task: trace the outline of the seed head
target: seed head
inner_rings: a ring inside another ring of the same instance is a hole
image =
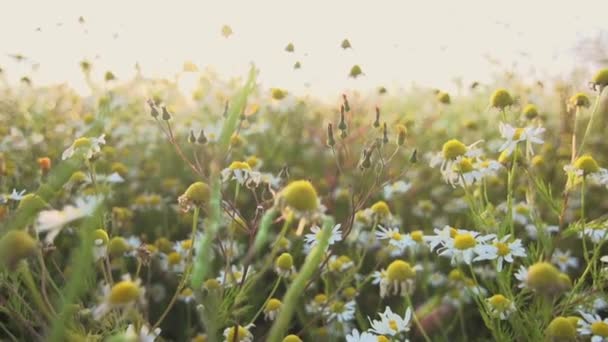
[[[576,330],[576,326],[572,325],[572,322],[565,317],[560,316],[553,319],[547,327],[545,331],[546,338],[551,341],[576,341],[577,334]]]
[[[17,266],[18,262],[34,254],[37,248],[37,243],[27,232],[19,230],[11,230],[0,239],[0,264],[12,269],[13,269]]]
[[[310,182],[305,180],[297,180],[299,181],[294,181],[287,185],[281,192],[281,196],[287,206],[299,211],[313,211],[317,209],[318,205],[318,198],[316,190]]]
[[[200,206],[209,201],[210,195],[210,190],[209,186],[205,183],[199,181],[192,184],[188,187],[183,196],[189,201],[195,205]]]
[[[533,104],[529,104],[524,107],[523,112],[524,116],[529,120],[531,120],[537,117],[538,115],[538,111],[537,107]]]
[[[288,253],[283,253],[276,259],[275,263],[275,267],[276,267],[284,271],[288,271],[292,269],[293,265],[293,257]]]
[[[593,173],[598,172],[600,168],[594,158],[589,155],[584,155],[580,157],[574,162],[574,167],[579,170],[583,171],[583,174],[586,175]]]
[[[353,78],[357,78],[359,76],[363,74],[361,67],[359,65],[356,65],[352,66],[350,71],[349,76]]]
[[[602,89],[608,85],[608,68],[604,68],[597,72],[594,76],[591,82],[592,85],[594,89],[598,89],[601,93]]]
[[[402,260],[395,260],[388,266],[387,271],[387,277],[389,281],[393,282],[395,281],[399,282],[414,278],[416,274],[416,270],[410,266],[410,264]]]
[[[490,103],[491,107],[503,110],[507,107],[513,105],[513,99],[510,94],[506,89],[497,89],[492,95],[490,101]]]
[[[140,293],[140,289],[138,285],[134,282],[129,280],[119,282],[112,287],[110,292],[109,299],[110,304],[126,304],[135,301],[139,297]]]
[[[441,103],[446,105],[451,103],[451,99],[449,94],[445,92],[441,92],[441,91],[436,94],[436,96],[437,100]]]
[[[453,160],[461,156],[465,155],[468,149],[463,143],[456,139],[452,139],[443,144],[442,151],[444,159],[449,160]]]
[[[570,105],[574,107],[584,107],[586,108],[590,106],[590,101],[587,95],[583,93],[578,93],[574,95],[569,99],[569,101]]]
[[[287,336],[281,341],[284,342],[302,342],[302,338],[301,340],[297,335],[292,334]]]

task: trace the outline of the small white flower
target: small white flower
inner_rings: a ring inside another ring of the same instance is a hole
[[[160,336],[161,330],[160,328],[156,328],[154,331],[150,331],[150,328],[145,324],[141,326],[139,332],[137,333],[133,324],[129,324],[124,336],[127,341],[146,342],[153,342]]]
[[[544,140],[541,138],[546,128],[540,127],[530,127],[516,128],[508,124],[500,123],[499,128],[501,136],[506,140],[499,149],[499,152],[506,151],[506,155],[511,155],[519,142],[529,142],[526,145],[527,151],[526,149],[527,154],[531,155],[535,154],[532,148],[532,144],[543,144]]]
[[[486,300],[488,304],[489,310],[491,315],[500,319],[501,320],[506,320],[510,315],[516,311],[515,305],[513,301],[499,294],[500,295],[495,295],[491,297]]]
[[[552,256],[551,261],[559,267],[562,272],[567,272],[568,268],[577,269],[579,265],[578,259],[571,255],[571,250],[561,251],[558,247],[554,252]]]
[[[370,331],[376,334],[381,335],[394,336],[403,333],[409,332],[410,328],[410,323],[412,315],[412,309],[408,307],[403,317],[402,317],[395,313],[387,306],[384,312],[379,314],[380,320],[372,320],[368,318],[371,324]]]
[[[36,224],[36,231],[39,233],[48,232],[44,240],[48,243],[52,243],[61,230],[66,224],[87,216],[90,216],[101,202],[100,197],[89,196],[88,197],[75,199],[75,205],[67,205],[61,210],[46,210],[39,213]]]
[[[100,146],[106,143],[105,138],[105,134],[103,134],[98,137],[86,138],[80,138],[74,141],[71,146],[66,149],[62,154],[62,161],[70,158],[77,152],[81,152],[81,156],[89,160],[95,154],[100,152],[101,150]]]
[[[591,225],[585,227],[584,231],[580,231],[579,236],[583,239],[583,234],[590,239],[593,243],[597,244],[603,241],[608,238],[608,226],[598,225]]]
[[[14,201],[19,201],[23,198],[26,193],[26,190],[24,189],[18,193],[16,189],[13,189],[12,192],[7,198]]]
[[[360,333],[357,329],[353,329],[350,333],[350,334],[346,335],[346,342],[377,342],[377,337],[374,335],[370,333],[366,332],[362,332]]]
[[[526,257],[526,252],[524,248],[520,239],[509,242],[510,235],[506,235],[501,239],[497,239],[493,242],[493,246],[496,247],[497,271],[501,273],[503,266],[504,262],[513,263],[515,257]]]
[[[216,278],[220,284],[227,288],[236,285],[240,283],[243,277],[244,272],[244,268],[241,266],[232,265],[230,270],[228,272],[220,271],[220,275]],[[249,267],[247,274],[245,280],[254,273],[253,267]]]
[[[127,309],[135,305],[145,303],[145,287],[142,287],[140,279],[132,280],[129,274],[123,276],[121,281],[116,283],[112,287],[108,284],[102,287],[103,297],[102,302],[93,309],[93,317],[96,319],[100,319],[108,313],[112,308],[123,309]]]
[[[583,319],[579,320],[578,321],[579,328],[578,329],[579,334],[584,335],[591,335],[591,342],[604,342],[608,341],[608,318],[602,319],[599,315],[595,314],[587,313],[581,311],[580,313]]]
[[[439,255],[451,257],[451,263],[454,265],[458,263],[463,262],[470,265],[473,261],[490,260],[496,256],[497,250],[496,246],[488,245],[487,242],[495,238],[494,234],[482,236],[477,232],[469,231],[470,232],[458,233],[452,238],[450,238],[442,242],[443,246],[438,251]]]
[[[331,303],[330,303],[326,310],[325,314],[328,316],[329,320],[336,320],[343,323],[348,322],[353,320],[355,316],[355,309],[356,305],[354,301],[343,302],[339,300],[337,300]]]
[[[304,238],[305,240],[305,244],[304,249],[308,254],[318,243],[318,239],[322,231],[320,227],[315,225],[311,227],[311,233],[305,234]],[[335,244],[337,242],[342,240],[341,224],[336,224],[332,229],[330,234],[328,246]]]
[[[398,228],[384,228],[383,226],[379,226],[379,231],[376,232],[377,239],[382,240],[388,240],[390,245],[396,248],[398,252],[395,254],[400,254],[404,252],[406,248],[411,247],[416,245],[415,241],[406,238],[408,235],[400,233]]]
[[[221,171],[222,182],[226,183],[231,180],[234,180],[242,186],[253,187],[257,187],[260,183],[262,179],[262,174],[257,171],[253,171],[247,163],[243,162],[234,162],[228,167]]]
[[[248,325],[244,327],[239,325],[238,327],[232,326],[226,328],[223,332],[224,342],[235,342],[233,341],[242,342],[253,342],[253,334],[249,331],[256,325],[252,324],[248,324]]]
[[[515,278],[520,281],[520,284],[517,286],[520,288],[525,288],[528,276],[528,269],[522,265],[521,265],[519,269],[515,274]]]
[[[402,180],[401,180],[391,184],[387,185],[383,188],[384,198],[388,200],[389,200],[394,197],[393,196],[405,193],[412,187],[411,183],[406,182]]]

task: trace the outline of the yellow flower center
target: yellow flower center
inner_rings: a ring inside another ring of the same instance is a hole
[[[293,257],[288,253],[282,253],[276,260],[275,266],[280,269],[283,270],[289,270],[292,268],[293,264]]]
[[[332,312],[337,313],[341,313],[345,311],[345,303],[341,301],[336,301],[332,303],[331,308]]]
[[[467,173],[473,171],[474,169],[471,159],[467,158],[462,158],[454,167],[457,172],[463,173]]]
[[[528,268],[528,275],[526,281],[528,285],[532,288],[536,290],[550,290],[555,288],[556,284],[560,285],[560,273],[552,264],[545,262],[539,262],[534,264]]]
[[[547,337],[552,337],[565,340],[574,340],[576,336],[576,327],[572,325],[570,321],[564,317],[560,316],[553,319],[547,327],[546,332]]]
[[[577,169],[581,170],[586,174],[594,173],[599,171],[599,167],[597,163],[594,159],[594,158],[588,155],[585,155],[580,157],[575,161],[574,166]]]
[[[326,303],[327,301],[327,296],[324,294],[318,294],[314,297],[314,301],[315,303],[320,305]]]
[[[468,233],[463,233],[465,234],[457,234],[455,238],[454,239],[454,247],[460,250],[464,250],[469,249],[475,247],[476,243],[476,241],[472,234]]]
[[[381,217],[386,217],[390,215],[390,209],[387,203],[383,201],[379,201],[374,204],[371,207],[372,212],[377,215]]]
[[[463,143],[456,139],[452,139],[443,144],[442,152],[444,159],[448,160],[452,160],[458,158],[456,157],[463,156],[467,151],[467,146],[463,144]]]
[[[516,129],[513,135],[513,140],[518,140],[520,139],[522,134],[523,134],[524,130],[523,128],[516,128]]]
[[[181,256],[180,254],[176,252],[171,252],[167,257],[167,258],[169,265],[175,265],[179,264],[181,260]]]
[[[507,309],[511,302],[511,301],[502,295],[500,294],[496,294],[488,299],[488,301],[493,307],[499,311],[503,311]]]
[[[397,281],[402,281],[413,278],[415,277],[416,273],[415,269],[412,268],[409,263],[402,260],[395,260],[388,266],[387,271],[387,277],[390,282]]]
[[[378,337],[377,335],[377,342],[390,342],[390,341],[387,337],[383,335],[379,335]]]
[[[90,147],[91,145],[91,141],[89,138],[83,137],[81,138],[79,138],[74,141],[73,146],[75,149],[80,148]]]
[[[402,235],[398,232],[393,232],[391,235],[391,239],[398,241],[400,241],[402,239]]]
[[[396,331],[398,330],[398,326],[396,321],[394,320],[389,320],[388,324],[390,329]]]
[[[213,290],[218,289],[220,288],[220,284],[217,279],[213,278],[209,279],[204,282],[204,287],[208,290]]]
[[[282,194],[286,204],[296,210],[301,211],[314,211],[318,206],[317,192],[311,183],[305,180],[299,180],[292,182],[283,189]]]
[[[190,239],[188,239],[181,242],[181,246],[182,248],[187,250],[191,248],[192,246],[192,240]]]
[[[415,241],[419,243],[423,242],[423,232],[420,230],[415,230],[417,231],[412,231],[410,234],[411,238]]]
[[[237,330],[236,333],[236,341],[241,341],[241,340],[246,338],[248,334],[248,331],[243,327],[239,325],[237,329],[234,328],[236,327],[231,327],[227,334],[226,339],[226,341],[235,341],[235,330]]]
[[[509,254],[510,253],[510,249],[508,245],[505,243],[501,242],[497,242],[493,245],[497,248],[499,257],[500,256],[505,256]]]
[[[235,161],[231,163],[229,167],[230,170],[245,170],[249,171],[251,170],[251,166],[248,163],[240,161]]]
[[[111,290],[109,297],[109,303],[114,304],[125,304],[133,301],[139,297],[140,291],[139,287],[135,282],[126,280],[127,281],[122,281],[114,285]]]
[[[604,322],[600,321],[596,322],[593,322],[591,326],[591,330],[594,335],[598,335],[602,337],[608,337],[608,324]]]
[[[277,88],[273,88],[272,91],[272,98],[275,100],[281,100],[285,98],[287,94],[287,91]]]
[[[269,312],[270,311],[274,311],[278,310],[281,306],[282,305],[281,301],[275,298],[273,298],[269,300],[266,306],[265,311]]]

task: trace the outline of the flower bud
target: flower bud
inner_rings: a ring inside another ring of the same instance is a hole
[[[507,107],[508,107],[514,104],[513,99],[510,94],[506,89],[497,89],[492,95],[490,101],[490,106],[498,109],[503,110]]]
[[[327,145],[331,147],[333,147],[335,144],[336,143],[334,138],[333,131],[333,127],[331,123],[328,123],[327,132]]]
[[[10,269],[14,269],[17,265],[18,262],[34,254],[37,247],[36,241],[26,232],[21,230],[11,230],[0,239],[0,263]]]
[[[163,106],[162,109],[162,119],[166,121],[170,120],[171,118],[171,116],[166,107],[167,106]]]
[[[376,107],[376,113],[375,120],[373,124],[373,127],[377,128],[380,127],[380,111],[379,107]]]

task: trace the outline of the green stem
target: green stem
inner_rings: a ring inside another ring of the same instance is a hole
[[[586,238],[585,231],[586,227],[585,216],[585,195],[586,181],[586,177],[584,174],[582,178],[581,189],[581,211],[582,233],[582,238],[583,248],[584,258],[587,263],[589,263],[589,257],[586,242]]]
[[[407,295],[405,296],[407,305],[411,308],[412,312],[412,317],[416,325],[423,336],[425,340],[425,341],[430,342],[432,341],[419,321],[417,317],[416,311],[412,304],[409,294],[405,294]]]
[[[581,155],[585,145],[586,139],[590,132],[593,125],[593,122],[596,115],[597,110],[599,107],[600,99],[602,96],[602,91],[600,91],[597,97],[592,111],[591,116],[582,139],[577,155]]]
[[[52,320],[54,315],[52,315],[35,283],[32,275],[28,265],[26,262],[22,262],[19,268],[20,274],[24,283],[31,295],[34,303],[38,308],[44,314],[47,319]]]
[[[296,277],[292,284],[288,289],[284,297],[281,312],[278,316],[270,331],[268,341],[271,342],[278,342],[282,340],[288,328],[290,323],[299,299],[302,298],[302,293],[308,281],[314,274],[322,260],[327,247],[328,247],[331,231],[334,225],[334,220],[330,217],[325,217],[323,225],[323,229],[320,234],[317,245],[307,257],[303,266],[300,272]]]
[[[259,309],[253,317],[250,322],[250,324],[253,324],[261,313],[262,313],[267,304],[273,297],[276,291],[277,290],[281,280],[281,277],[278,277],[271,291],[261,307]]]
[[[175,303],[186,283],[191,273],[193,261],[193,252],[199,214],[199,208],[197,205],[194,209],[194,211],[192,223],[191,238],[193,242],[191,247],[188,252],[187,259],[187,263],[185,267],[185,271],[180,282],[177,287],[175,292],[169,303],[159,318],[150,330],[151,331],[155,330],[160,325]]]

